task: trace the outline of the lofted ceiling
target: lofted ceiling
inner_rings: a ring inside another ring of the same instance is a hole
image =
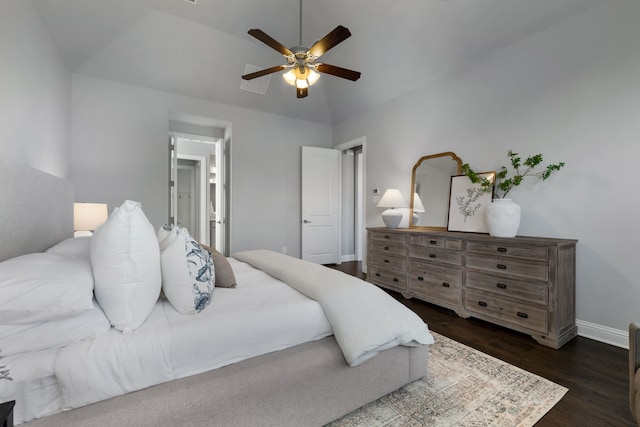
[[[297,99],[294,88],[286,84],[278,73],[260,79],[271,79],[265,95],[239,89],[247,63],[263,69],[284,63],[284,57],[247,34],[250,28],[259,28],[287,47],[299,45],[299,0],[197,0],[196,6],[184,0],[32,0],[71,71],[96,77],[326,124],[336,124],[348,117],[422,86],[454,70],[462,69],[492,52],[561,22],[603,0],[302,0],[302,43],[307,47],[340,24],[348,27],[353,36],[325,54],[321,61],[362,72],[360,80],[353,82],[324,74],[318,83],[310,88],[308,98]]]

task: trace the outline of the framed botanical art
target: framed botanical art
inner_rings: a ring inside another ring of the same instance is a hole
[[[493,187],[491,192],[484,191],[479,183],[475,184],[465,175],[451,176],[451,187],[448,226],[448,231],[458,231],[469,232],[488,233],[486,218],[486,207],[491,203],[493,195]],[[495,171],[477,174],[482,178],[487,178],[490,182],[495,183]]]

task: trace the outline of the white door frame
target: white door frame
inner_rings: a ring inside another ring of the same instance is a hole
[[[367,270],[366,229],[366,202],[365,198],[367,193],[366,188],[366,137],[364,136],[342,143],[333,148],[338,150],[343,151],[362,146],[362,167],[360,172],[363,191],[360,193],[360,202],[363,210],[360,213],[360,218],[356,218],[356,224],[355,237],[360,243],[362,248],[362,269],[365,274]],[[342,241],[340,246],[342,248]]]

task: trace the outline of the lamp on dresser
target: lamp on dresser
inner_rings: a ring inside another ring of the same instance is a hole
[[[403,212],[397,208],[407,208],[408,204],[407,203],[398,189],[387,189],[377,205],[377,207],[385,208],[389,208],[382,213],[382,218],[385,224],[389,228],[397,228],[403,218]]]
[[[74,203],[74,237],[91,236],[93,231],[100,225],[107,221],[108,215],[107,204],[99,203]]]

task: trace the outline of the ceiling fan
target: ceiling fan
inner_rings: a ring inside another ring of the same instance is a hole
[[[362,76],[359,72],[315,61],[326,52],[351,36],[350,31],[345,27],[340,25],[310,47],[302,47],[302,0],[300,0],[300,21],[299,46],[288,48],[283,45],[259,29],[249,29],[249,34],[280,53],[285,57],[287,63],[241,76],[245,80],[250,80],[280,71],[289,70],[282,76],[288,84],[296,87],[297,98],[305,98],[308,94],[308,87],[314,84],[319,78],[318,72],[332,75],[354,81],[358,80]]]

